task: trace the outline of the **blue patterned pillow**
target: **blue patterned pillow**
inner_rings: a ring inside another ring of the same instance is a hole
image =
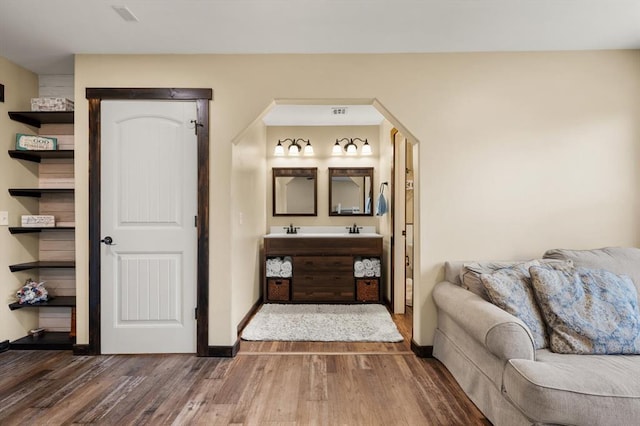
[[[490,301],[495,305],[523,321],[532,333],[535,349],[541,349],[549,346],[545,323],[537,305],[531,285],[531,280],[527,266],[540,264],[536,261],[525,264],[516,265],[512,267],[500,269],[490,274],[481,274],[480,278]]]
[[[531,266],[530,271],[534,292],[543,316],[550,330],[550,350],[559,353],[594,354],[640,354],[640,315],[638,309],[637,290],[629,277],[616,275],[606,270],[581,268],[555,268],[551,266]]]

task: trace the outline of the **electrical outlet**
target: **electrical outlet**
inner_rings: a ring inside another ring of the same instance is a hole
[[[6,211],[0,211],[0,226],[8,226],[8,212]]]

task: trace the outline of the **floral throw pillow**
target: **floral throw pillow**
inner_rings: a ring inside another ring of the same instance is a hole
[[[500,269],[493,273],[479,275],[487,295],[492,303],[523,321],[527,325],[533,336],[535,348],[540,349],[548,347],[548,340],[545,323],[537,305],[531,285],[531,279],[527,267],[532,263],[516,265],[508,268]]]
[[[631,279],[625,276],[619,276],[606,270],[581,268],[556,268],[550,266],[531,266],[530,271],[534,291],[542,314],[550,330],[550,348],[553,352],[583,354],[640,354],[640,315],[638,309],[637,291]]]

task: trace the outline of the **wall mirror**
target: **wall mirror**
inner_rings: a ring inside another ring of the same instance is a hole
[[[373,168],[329,168],[329,216],[373,216]]]
[[[272,186],[273,212],[273,216],[317,216],[317,168],[272,168],[273,179]]]

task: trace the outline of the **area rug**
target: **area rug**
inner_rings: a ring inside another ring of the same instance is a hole
[[[241,336],[243,340],[260,341],[329,341],[352,342],[399,342],[403,339],[386,308],[381,305],[329,305],[307,304],[264,304],[245,328]]]

